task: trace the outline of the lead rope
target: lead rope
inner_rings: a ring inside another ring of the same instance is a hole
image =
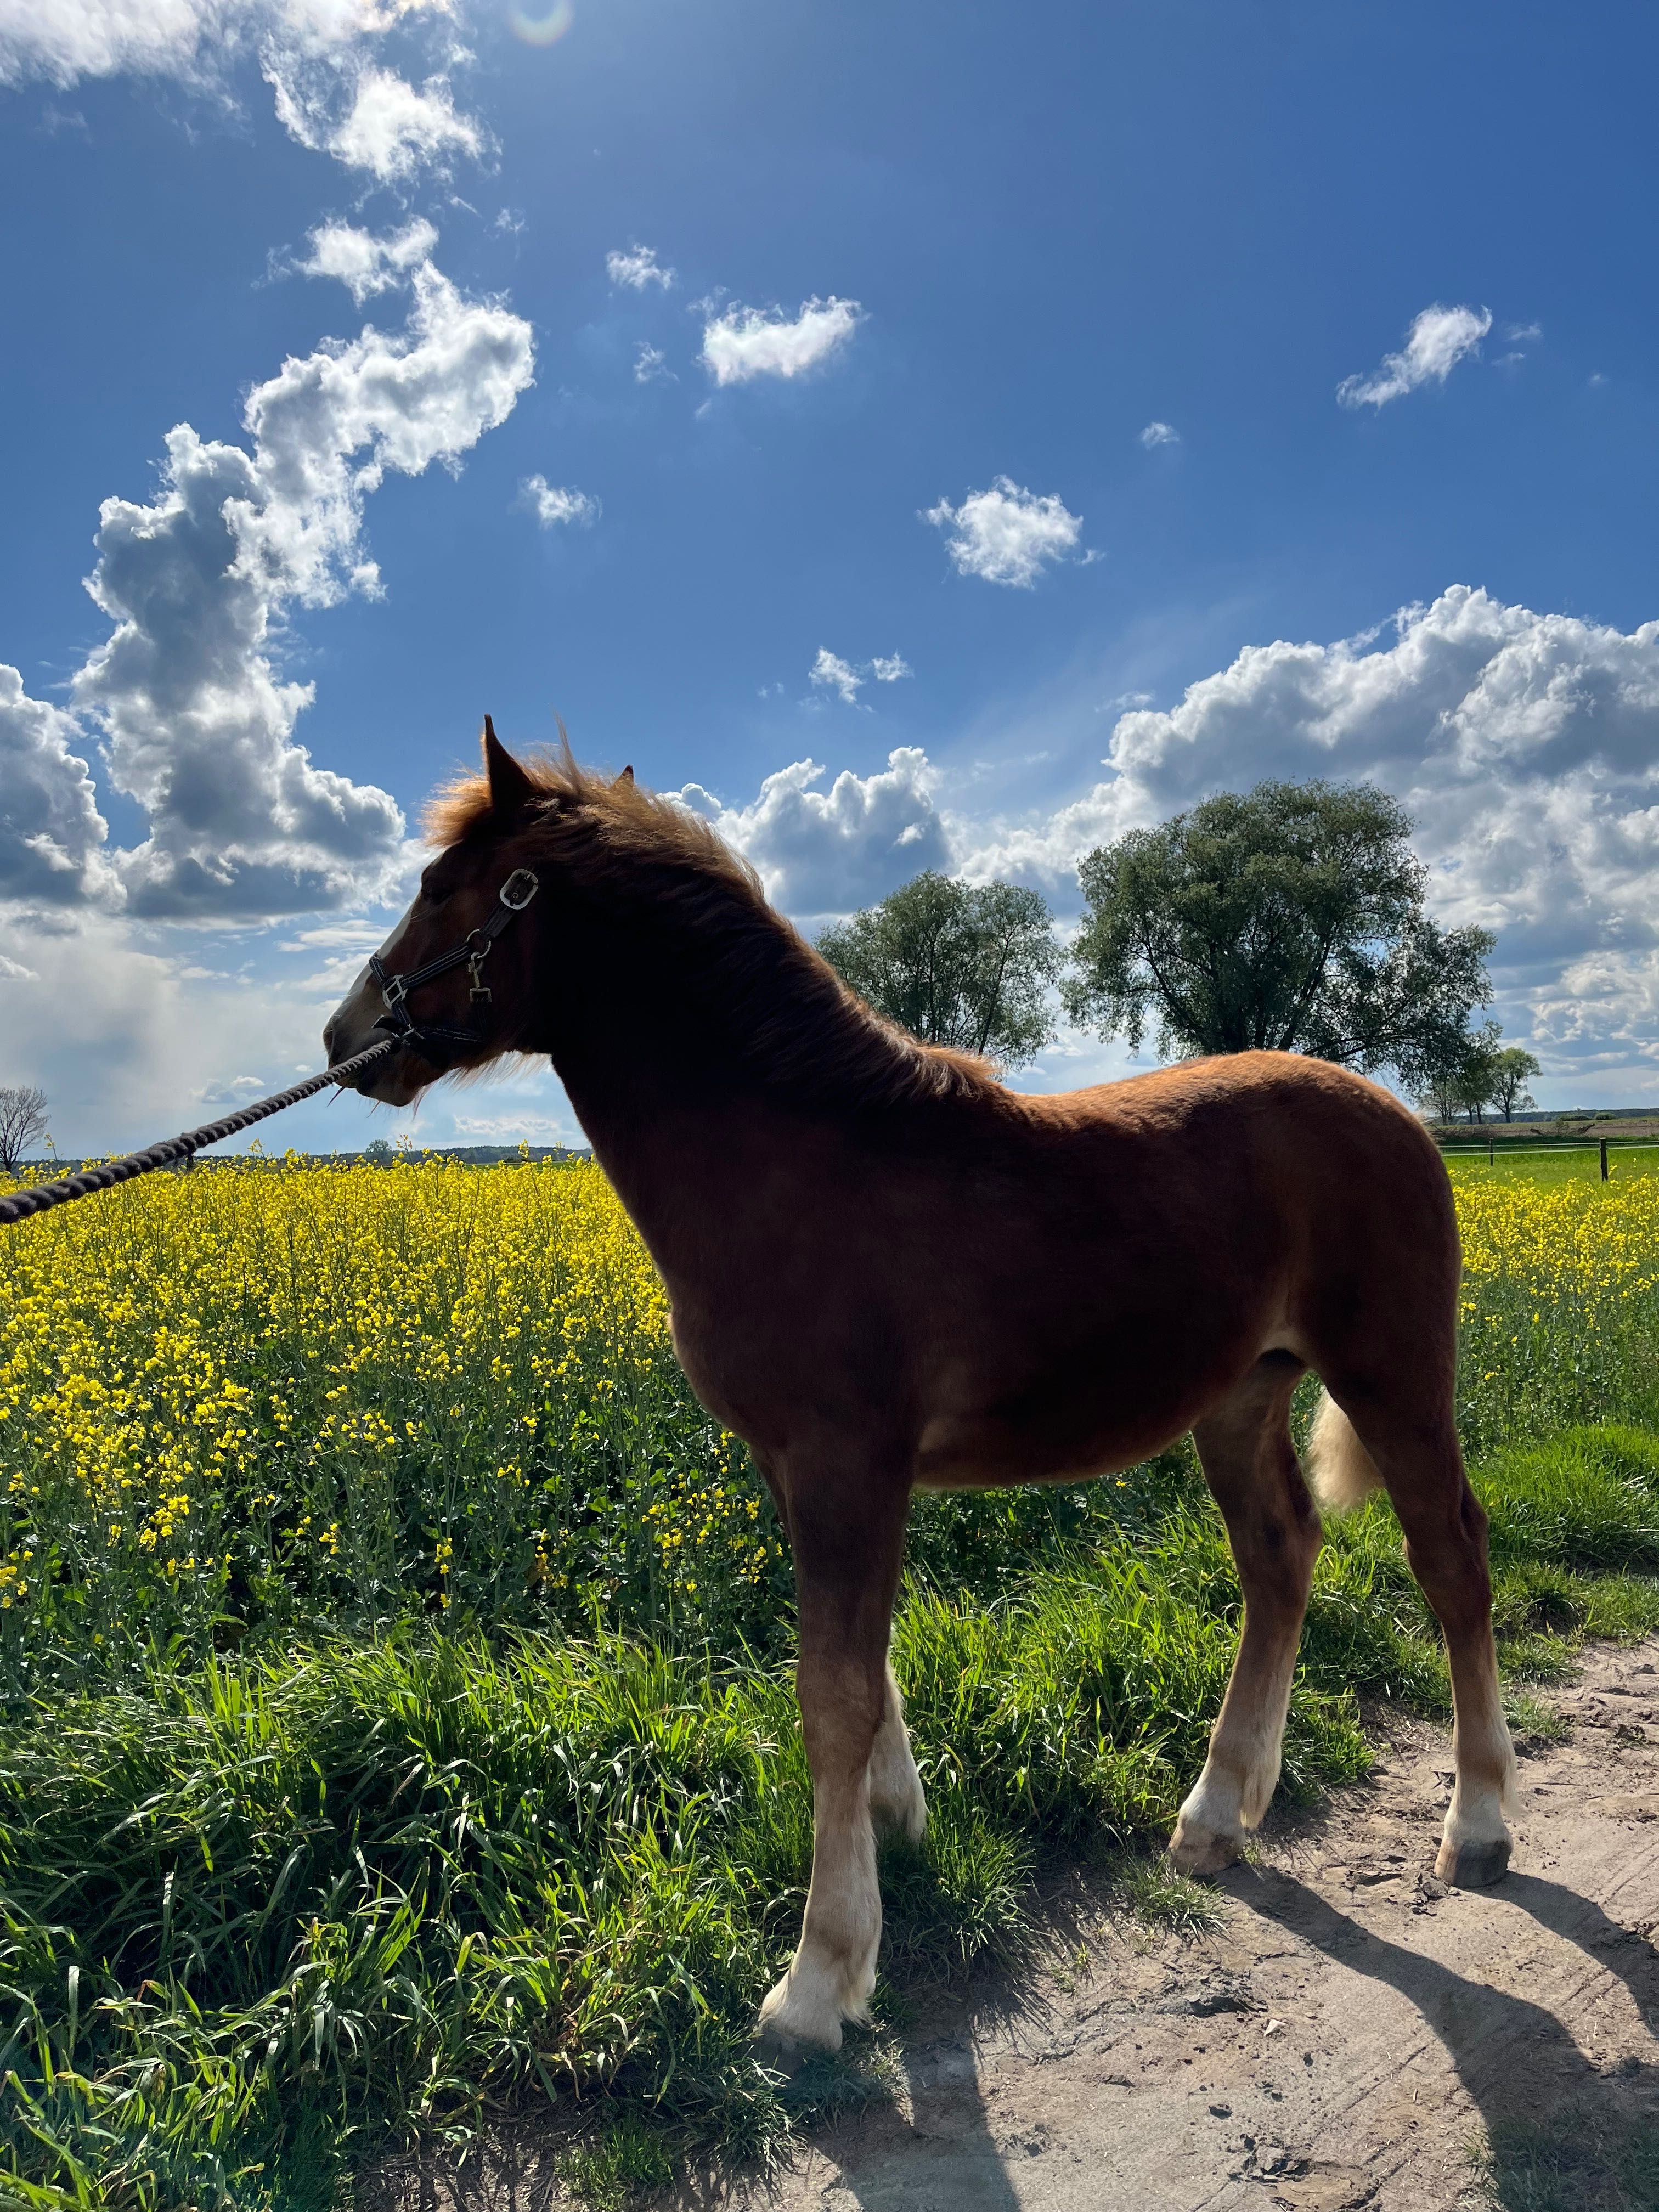
[[[343,1085],[399,1048],[404,1038],[390,1036],[350,1058],[222,1120],[162,1141],[143,1150],[48,1183],[30,1187],[0,1199],[0,1224],[14,1223],[74,1200],[169,1165],[310,1097],[331,1084]]]
[[[430,1041],[470,1049],[486,1042],[479,1030],[415,1023],[406,1005],[410,992],[464,964],[471,977],[470,1005],[476,1014],[489,1006],[492,994],[483,980],[483,965],[497,939],[536,897],[540,884],[533,871],[521,866],[507,876],[489,916],[459,945],[407,975],[388,971],[379,953],[370,957],[369,968],[381,991],[386,1013],[374,1026],[392,1032],[378,1043],[322,1073],[224,1119],[89,1170],[0,1199],[0,1225],[4,1225],[172,1164],[312,1096],[329,1084],[342,1084],[406,1044],[422,1049]]]

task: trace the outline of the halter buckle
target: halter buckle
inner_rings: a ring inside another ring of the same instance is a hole
[[[368,967],[380,987],[386,1013],[375,1024],[404,1042],[423,1048],[425,1041],[447,1042],[468,1050],[486,1042],[477,1032],[432,1024],[416,1025],[405,1004],[411,987],[418,987],[465,962],[469,972],[471,1004],[478,1010],[492,1002],[492,994],[483,980],[483,964],[510,918],[524,910],[538,893],[540,880],[532,870],[520,867],[511,873],[497,894],[501,912],[469,933],[461,945],[416,969],[411,976],[389,971],[380,953],[371,955]]]

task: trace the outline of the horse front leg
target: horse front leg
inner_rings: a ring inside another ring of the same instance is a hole
[[[758,2027],[762,2041],[785,2052],[840,2047],[844,2020],[867,2020],[882,1923],[872,1814],[873,1796],[879,1813],[919,1835],[922,1816],[921,1788],[903,1729],[902,1703],[886,1664],[908,1505],[908,1480],[883,1486],[813,1485],[791,1470],[786,1476],[798,1594],[800,1638],[796,1686],[813,1787],[814,1842],[812,1869],[799,1945],[787,1970],[763,2002]]]

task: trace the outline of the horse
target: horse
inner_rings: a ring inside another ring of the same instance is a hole
[[[404,1106],[442,1076],[516,1054],[547,1056],[669,1291],[674,1350],[701,1404],[748,1445],[791,1544],[799,1603],[797,1693],[813,1790],[814,1850],[798,1948],[761,2008],[759,2035],[781,2055],[840,2046],[843,2021],[866,2019],[881,1929],[875,1824],[921,1838],[927,1808],[887,1650],[913,1490],[1076,1481],[1131,1468],[1189,1432],[1229,1534],[1245,1602],[1241,1641],[1201,1772],[1180,1808],[1169,1852],[1177,1869],[1211,1875],[1237,1859],[1273,1796],[1297,1645],[1322,1534],[1322,1514],[1384,1487],[1403,1528],[1407,1559],[1446,1637],[1454,1699],[1455,1778],[1435,1869],[1447,1883],[1487,1884],[1507,1869],[1515,1766],[1496,1674],[1484,1514],[1464,1475],[1453,1406],[1461,1259],[1449,1178],[1429,1134],[1387,1091],[1335,1065],[1274,1051],[1204,1059],[1062,1096],[1016,1094],[982,1060],[915,1042],[869,1009],[768,902],[756,874],[682,804],[557,757],[515,760],[485,720],[483,769],[439,794],[425,820],[434,855],[404,916],[325,1028],[331,1062],[360,1051],[389,1026],[403,1046],[357,1084],[368,1097]],[[1288,1425],[1292,1392],[1310,1370],[1323,1384],[1304,1477]]]

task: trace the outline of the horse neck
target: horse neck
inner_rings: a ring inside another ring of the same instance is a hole
[[[799,1044],[769,1052],[765,1035],[793,993],[805,990],[799,954],[781,928],[775,944],[759,943],[755,964],[737,985],[706,946],[675,930],[671,919],[634,915],[612,927],[582,932],[597,957],[583,957],[579,988],[554,961],[544,986],[545,1046],[595,1154],[665,1272],[676,1244],[706,1239],[762,1146],[775,1163],[787,1161],[805,1121],[824,1121],[812,1063],[834,1064],[840,1044],[834,1010],[805,1054]],[[867,1024],[850,1009],[845,1018],[849,1036],[867,1043]]]

